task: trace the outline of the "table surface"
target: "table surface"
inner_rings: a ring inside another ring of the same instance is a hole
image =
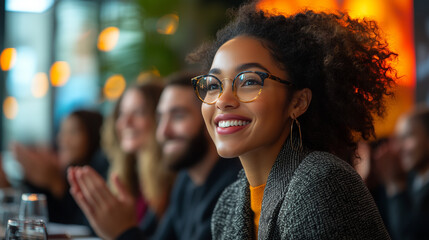
[[[90,237],[91,233],[90,229],[86,226],[82,225],[77,225],[65,224],[53,223],[51,222],[47,224],[48,235],[53,236],[48,239],[51,240],[68,240],[72,239],[81,240],[100,240],[100,238],[96,237]],[[4,240],[5,234],[5,230],[4,228],[0,226],[0,239]]]

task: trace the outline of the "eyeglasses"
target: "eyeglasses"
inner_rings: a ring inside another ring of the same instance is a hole
[[[294,84],[290,81],[284,80],[265,72],[253,71],[244,71],[237,74],[233,80],[232,85],[233,93],[241,102],[246,103],[251,102],[258,98],[263,88],[265,79],[270,79],[284,84],[290,86]],[[196,94],[201,101],[207,104],[214,104],[219,98],[222,94],[224,89],[223,83],[215,76],[211,75],[203,75],[192,78],[191,80]]]

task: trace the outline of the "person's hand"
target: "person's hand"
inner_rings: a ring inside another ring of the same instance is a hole
[[[403,167],[401,162],[399,149],[396,144],[393,140],[389,140],[388,142],[384,143],[379,146],[375,150],[373,154],[374,161],[374,167],[379,178],[385,185],[388,196],[396,195],[395,194],[404,190],[406,186],[406,172]]]
[[[11,144],[11,149],[16,159],[21,165],[23,169],[25,179],[32,184],[36,186],[50,191],[55,197],[62,197],[66,190],[67,186],[63,168],[61,167],[56,153],[50,149],[41,147],[35,148],[31,148],[18,143]]]
[[[68,172],[68,180],[71,186],[70,192],[86,216],[97,235],[103,239],[107,240],[116,238],[122,233],[129,229],[138,225],[137,221],[135,201],[134,197],[128,192],[119,179],[117,175],[112,176],[112,181],[118,190],[118,196],[113,195],[103,178],[90,167],[86,166],[84,167],[69,167]]]

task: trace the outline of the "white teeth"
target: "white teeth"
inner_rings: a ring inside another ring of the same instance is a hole
[[[227,120],[225,121],[219,121],[218,126],[223,128],[227,128],[233,126],[242,126],[246,125],[250,123],[250,121],[234,120]]]

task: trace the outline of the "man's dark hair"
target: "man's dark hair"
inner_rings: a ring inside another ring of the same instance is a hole
[[[191,79],[196,76],[200,75],[202,74],[198,72],[188,71],[184,71],[180,72],[177,72],[170,75],[165,78],[166,82],[166,86],[170,86],[175,85],[187,87],[192,87]]]
[[[87,110],[76,110],[71,113],[68,117],[74,117],[78,120],[84,131],[87,137],[89,143],[87,157],[86,155],[86,160],[90,161],[89,160],[96,151],[100,148],[100,144],[101,138],[100,131],[103,121],[103,117],[99,112]]]

